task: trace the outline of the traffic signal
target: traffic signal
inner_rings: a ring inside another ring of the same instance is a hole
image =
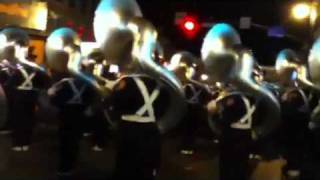
[[[184,28],[188,31],[194,31],[195,29],[195,23],[192,21],[186,21],[184,24]]]
[[[196,17],[192,16],[185,16],[180,22],[180,28],[184,34],[187,38],[192,39],[196,36],[200,29],[200,25]]]

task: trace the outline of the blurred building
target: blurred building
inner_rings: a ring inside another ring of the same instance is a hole
[[[75,30],[84,41],[94,41],[92,22],[95,9],[100,0],[0,0],[0,28],[11,26],[19,27],[25,29],[29,34],[31,38],[30,58],[41,64],[44,62],[44,47],[47,36],[54,30],[60,27],[69,27]]]
[[[93,40],[93,30],[92,26],[94,11],[96,7],[100,0],[47,0],[41,2],[47,2],[49,10],[49,17],[48,22],[47,33],[58,27],[69,27],[77,31],[83,40]]]
[[[155,24],[161,37],[167,37],[165,49],[172,48],[171,52],[186,50],[193,52],[195,55],[200,56],[200,50],[204,37],[213,24],[224,22],[232,25],[237,29],[241,36],[243,44],[250,48],[253,48],[255,56],[260,63],[266,65],[273,65],[277,54],[281,50],[285,48],[291,48],[296,50],[300,50],[304,43],[304,39],[309,34],[307,22],[295,22],[291,19],[290,12],[290,7],[296,0],[265,0],[263,1],[253,0],[166,0],[137,0],[141,5],[143,10],[144,16]],[[195,17],[200,25],[200,28],[191,40],[180,25],[176,23],[177,17],[182,18],[185,16]]]

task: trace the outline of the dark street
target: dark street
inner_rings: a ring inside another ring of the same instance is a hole
[[[56,129],[51,126],[49,127],[42,126],[37,128],[31,148],[28,152],[15,152],[10,150],[11,144],[10,136],[6,135],[0,136],[0,172],[2,179],[9,180],[56,180],[57,150],[57,145]],[[178,151],[178,147],[180,142],[177,136],[164,137],[164,142],[162,154],[162,167],[160,173],[159,180],[219,180],[218,169],[218,158],[217,145],[213,141],[202,138],[197,139],[196,153],[192,156],[181,155]],[[113,168],[115,152],[113,139],[109,140],[107,147],[101,152],[96,152],[91,150],[90,137],[83,137],[81,147],[81,155],[74,173],[74,179],[79,180],[104,180],[110,178]],[[261,180],[267,179],[271,176],[276,175],[279,168],[275,167],[271,169],[266,168],[264,172],[260,170],[254,173]],[[269,175],[270,171],[275,173]]]
[[[53,180],[57,179],[56,175],[57,153],[57,144],[56,131],[54,128],[40,127],[34,136],[34,141],[29,152],[15,152],[10,150],[10,136],[6,135],[0,136],[0,172],[2,179],[11,180],[26,180],[30,179],[35,180]],[[166,138],[163,148],[163,160],[161,174],[159,179],[190,180],[213,180],[218,179],[217,160],[217,154],[215,144],[204,140],[199,140],[198,153],[191,157],[178,154],[177,146],[179,142],[177,137],[172,139]],[[81,157],[78,162],[74,177],[74,179],[81,180],[102,180],[111,175],[113,167],[115,153],[112,140],[108,143],[107,148],[100,152],[91,151],[90,141],[90,137],[85,137],[82,139],[81,152]]]

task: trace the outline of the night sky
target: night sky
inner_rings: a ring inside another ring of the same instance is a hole
[[[243,44],[248,47],[252,48],[258,60],[261,64],[272,65],[278,52],[284,48],[291,48],[295,50],[299,50],[303,47],[303,42],[308,34],[306,34],[306,24],[299,24],[292,22],[289,17],[289,11],[292,1],[286,0],[138,0],[145,17],[153,22],[160,33],[161,39],[167,48],[171,50],[168,55],[177,50],[187,50],[199,55],[202,42],[204,35],[210,29],[206,28],[201,28],[195,39],[187,39],[182,32],[174,23],[175,12],[186,12],[190,15],[197,17],[200,23],[207,22],[211,22],[215,23],[222,22],[226,22],[231,24],[238,29],[241,35]],[[263,28],[254,27],[247,30],[239,30],[240,17],[251,17],[253,23],[263,26]],[[275,26],[279,26],[285,30],[287,37],[272,37],[268,36],[268,31]]]

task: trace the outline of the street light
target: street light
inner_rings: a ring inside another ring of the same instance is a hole
[[[302,20],[310,17],[311,13],[311,9],[312,9],[310,4],[305,2],[300,2],[302,3],[295,4],[292,9],[291,12],[293,17],[298,20]]]
[[[314,31],[315,26],[318,16],[318,9],[319,5],[318,1],[314,0],[307,2],[301,2],[297,3],[292,6],[291,13],[292,17],[296,20],[302,21],[306,21],[309,27],[310,33],[310,35],[312,35]]]
[[[292,6],[291,11],[291,15],[293,19],[297,20],[306,25],[307,30],[306,32],[304,48],[308,51],[312,45],[315,37],[314,36],[316,26],[317,18],[318,20],[318,15],[319,1],[317,0],[311,0],[307,1],[302,1],[298,2]]]

